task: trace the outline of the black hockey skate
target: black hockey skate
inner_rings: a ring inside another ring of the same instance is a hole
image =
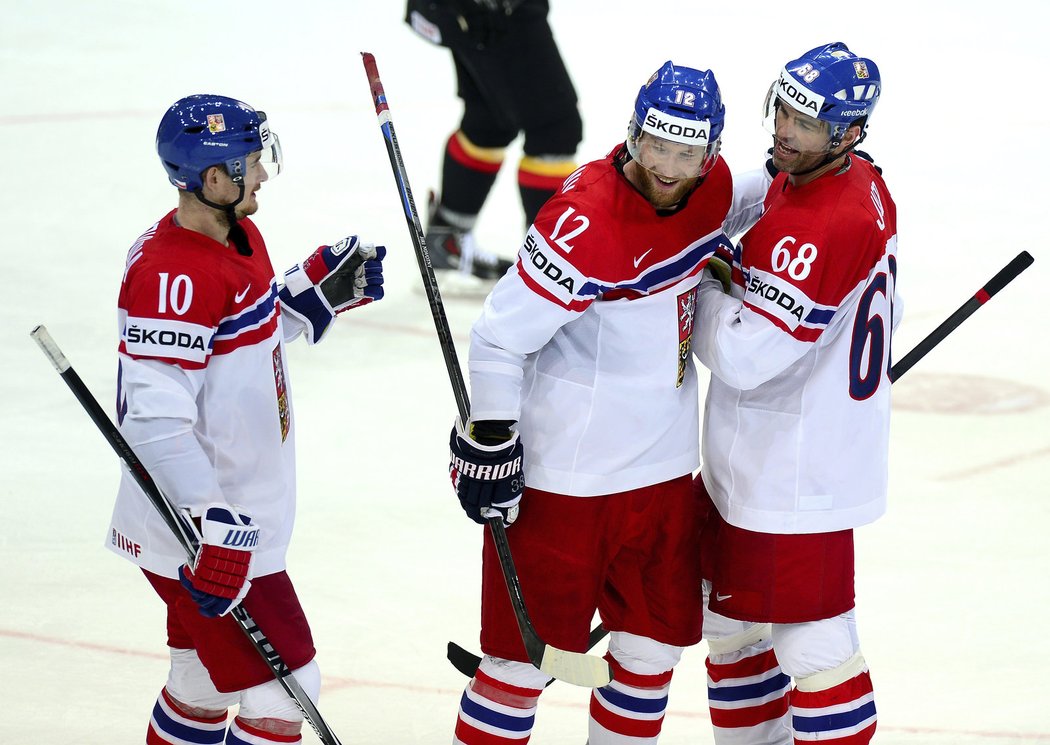
[[[434,192],[429,193],[429,219],[425,238],[431,261],[442,290],[448,294],[485,295],[499,278],[512,266],[512,262],[479,249],[468,226],[464,224],[457,225],[442,215]]]

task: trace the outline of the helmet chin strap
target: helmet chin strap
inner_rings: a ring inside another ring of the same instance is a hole
[[[204,204],[214,209],[222,211],[227,217],[229,228],[229,237],[238,253],[245,256],[250,256],[253,252],[248,243],[247,237],[243,229],[239,224],[235,209],[243,201],[245,194],[245,188],[243,182],[238,183],[239,193],[237,199],[229,204],[222,204],[209,200],[203,196],[203,189],[194,192],[197,199]]]

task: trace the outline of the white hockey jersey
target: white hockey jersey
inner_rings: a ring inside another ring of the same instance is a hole
[[[117,407],[119,428],[165,495],[195,517],[211,502],[227,502],[250,516],[260,528],[259,546],[252,562],[255,577],[282,570],[295,514],[294,424],[276,282],[263,239],[250,220],[241,220],[253,252],[248,257],[201,234],[178,227],[171,212],[137,241],[130,251],[117,305],[120,330]],[[106,545],[113,551],[155,574],[173,578],[187,557],[129,473],[123,472]]]
[[[533,488],[577,496],[609,494],[658,483],[693,472],[699,466],[699,422],[697,378],[690,351],[697,285],[703,268],[717,246],[727,244],[721,229],[732,199],[732,177],[722,160],[677,212],[660,215],[617,169],[615,160],[622,157],[622,146],[602,160],[586,164],[571,175],[538,215],[519,253],[517,264],[497,283],[473,328],[469,362],[473,419],[516,420],[525,452],[526,483]]]
[[[847,170],[828,174],[800,187],[792,187],[783,173],[775,179],[767,195],[763,217],[744,235],[734,253],[733,297],[725,296],[717,282],[705,279],[699,292],[695,345],[698,358],[713,372],[704,415],[703,477],[714,502],[725,521],[748,530],[770,533],[830,532],[859,526],[877,518],[885,511],[890,407],[890,337],[901,316],[896,291],[896,208],[882,178],[867,161],[853,157]]]

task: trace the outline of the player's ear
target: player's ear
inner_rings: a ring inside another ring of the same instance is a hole
[[[842,152],[859,142],[862,132],[862,126],[858,125],[852,125],[847,129],[842,138],[840,146]]]

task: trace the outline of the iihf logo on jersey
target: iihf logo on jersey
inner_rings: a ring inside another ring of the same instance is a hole
[[[696,303],[698,288],[695,287],[678,296],[677,300],[679,335],[679,344],[678,367],[676,382],[676,388],[680,388],[683,384],[686,370],[689,362],[691,350],[691,342],[695,316]]]

